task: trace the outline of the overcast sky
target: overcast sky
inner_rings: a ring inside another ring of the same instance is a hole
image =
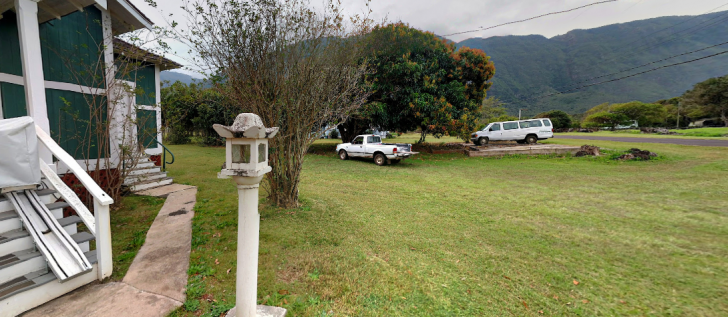
[[[604,0],[433,0],[371,0],[372,18],[379,20],[386,17],[390,21],[403,21],[416,28],[433,32],[439,35],[444,35],[486,27],[528,18],[552,12],[566,10]],[[539,34],[549,37],[565,33],[574,29],[587,29],[607,25],[664,16],[703,14],[724,5],[716,11],[728,10],[728,3],[724,0],[620,0],[616,2],[602,4],[570,12],[488,30],[447,37],[457,42],[470,38],[509,35],[522,35]],[[185,23],[180,19],[184,16],[180,7],[182,0],[156,0],[158,8],[151,8],[142,0],[130,0],[136,5],[155,23],[161,26],[166,24],[164,16],[174,14],[176,22]],[[341,0],[342,5],[348,14],[364,13],[366,0]],[[187,50],[181,45],[172,45],[179,55],[184,56]],[[173,59],[186,64],[183,59],[169,56]],[[310,0],[318,4],[322,0]]]

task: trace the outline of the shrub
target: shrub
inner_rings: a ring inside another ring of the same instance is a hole
[[[545,112],[537,115],[536,118],[548,118],[552,121],[554,129],[564,129],[572,127],[573,122],[571,117],[566,112],[559,110],[553,110],[551,111]]]
[[[338,139],[339,137],[339,133],[337,129],[335,129],[331,131],[329,135],[329,138],[334,139]]]
[[[394,139],[398,137],[399,135],[395,132],[388,132],[386,138],[389,139]]]

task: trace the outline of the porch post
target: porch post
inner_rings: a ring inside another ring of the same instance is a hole
[[[34,120],[36,125],[40,126],[44,131],[51,135],[48,117],[43,68],[42,64],[41,45],[39,33],[38,10],[38,2],[41,0],[15,0],[15,4],[18,20],[18,28],[26,102],[28,113]],[[53,162],[51,152],[42,145],[39,149],[39,155],[42,160],[46,162]]]
[[[114,61],[112,22],[111,14],[106,9],[100,9],[102,17],[103,40],[104,72],[106,88],[107,112],[109,123],[109,128],[108,130],[109,136],[110,159],[112,166],[120,166],[121,154],[121,147],[123,143],[124,133],[124,125],[127,114],[125,104],[120,95],[120,84],[116,78],[116,67]]]
[[[158,142],[163,144],[162,118],[161,113],[161,64],[155,64],[155,95],[156,101],[155,110],[156,114],[157,134],[157,138]],[[156,145],[160,150],[164,151],[161,145]]]

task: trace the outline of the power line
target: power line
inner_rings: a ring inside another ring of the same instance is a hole
[[[613,2],[617,2],[619,0],[607,0],[605,1],[597,2],[585,5],[571,9],[562,11],[555,12],[544,14],[530,18],[501,24],[485,28],[481,28],[474,30],[460,32],[444,35],[445,36],[450,36],[481,31],[483,31],[503,26],[513,24],[524,22],[536,19],[547,16],[559,14],[566,13],[574,11],[596,5]]]
[[[713,57],[728,53],[728,51],[724,51],[719,53],[718,53],[695,59],[683,62],[662,66],[638,73],[614,79],[600,82],[582,86],[578,87],[568,90],[550,94],[539,97],[531,98],[529,99],[540,99],[550,97],[556,95],[563,94],[577,90],[589,87],[617,81],[633,77],[651,72],[665,68],[681,65]]]
[[[608,62],[633,56],[637,53],[644,51],[650,48],[658,46],[665,43],[671,42],[684,37],[691,33],[688,33],[676,38],[669,38],[693,29],[693,33],[710,27],[728,20],[728,11],[726,13],[709,19],[690,27],[677,32],[661,39],[667,39],[654,44],[649,44],[638,47],[638,50],[630,52],[624,55],[615,56],[614,58],[603,60],[598,64],[603,64]],[[612,73],[598,76],[576,82],[567,86],[555,88],[557,90],[596,79],[607,77],[615,75],[654,64],[674,58],[698,52],[722,45],[728,44],[728,42],[714,45],[697,50],[668,57],[663,59],[638,66]],[[700,17],[703,15],[699,15],[682,22],[678,23],[666,28],[650,33],[651,35],[679,25]],[[700,27],[704,24],[712,21],[716,19],[721,19],[716,22]],[[727,3],[710,11],[711,12],[728,5]],[[598,65],[594,64],[591,67],[587,66],[586,70],[595,68]],[[630,47],[631,43],[623,46]],[[532,87],[528,89],[537,88],[538,87]],[[519,98],[519,100],[525,100],[523,99]]]
[[[597,79],[611,76],[619,74],[640,68],[651,65],[656,64],[668,60],[678,57],[688,55],[706,50],[720,46],[728,44],[728,42],[724,42],[719,44],[713,45],[696,50],[672,56],[648,63],[638,66],[626,69],[612,73],[604,75],[594,77],[587,79],[571,84],[571,86],[591,81]],[[560,88],[565,88],[569,86],[560,87]]]

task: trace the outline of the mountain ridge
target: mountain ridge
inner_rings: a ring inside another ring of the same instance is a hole
[[[721,34],[728,34],[728,10],[699,16],[668,16],[615,24],[589,29],[577,29],[550,38],[540,35],[514,35],[467,39],[455,44],[459,47],[466,46],[483,50],[495,63],[496,73],[488,95],[501,99],[512,114],[523,108],[529,116],[552,109],[561,110],[574,114],[581,113],[594,106],[606,102],[615,103],[633,101],[652,102],[680,95],[697,83],[712,77],[728,74],[728,55],[718,56],[701,61],[668,68],[631,78],[545,98],[538,97],[563,91],[579,86],[620,77],[665,65],[686,61],[726,50],[728,45],[676,58],[616,75],[583,82],[587,79],[627,69],[672,56],[728,41],[728,37],[721,38]]]

